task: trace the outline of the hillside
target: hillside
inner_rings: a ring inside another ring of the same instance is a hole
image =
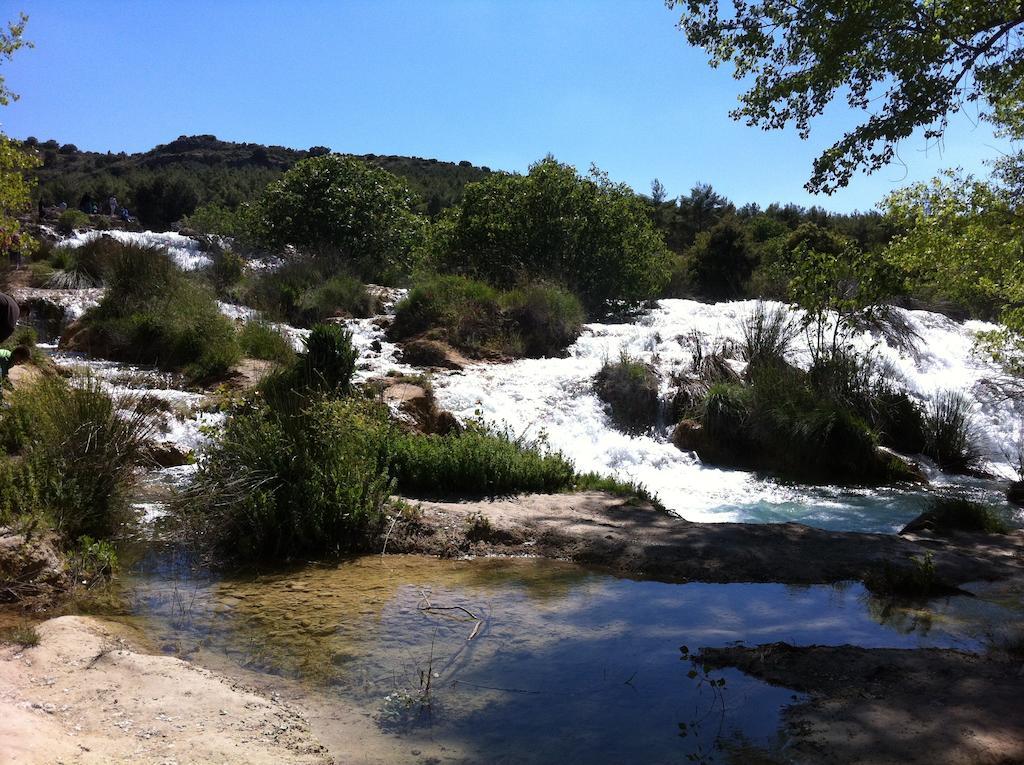
[[[326,147],[312,147],[307,150],[222,141],[211,135],[183,136],[145,152],[132,154],[79,151],[75,145],[27,138],[24,144],[38,148],[43,163],[38,172],[40,198],[47,204],[67,203],[77,207],[85,196],[99,203],[114,195],[149,227],[165,227],[194,211],[197,206],[212,203],[233,207],[254,197],[270,182],[302,158],[331,151]],[[459,201],[466,184],[485,177],[491,169],[466,162],[453,163],[424,158],[369,154],[359,157],[404,178],[420,199],[422,211],[433,214]]]

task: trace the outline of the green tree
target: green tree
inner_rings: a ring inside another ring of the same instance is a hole
[[[0,228],[7,241],[3,242],[5,247],[27,249],[30,245],[30,240],[20,232],[17,217],[30,206],[34,180],[28,175],[39,163],[37,158],[23,150],[20,144],[0,132]],[[28,17],[21,13],[18,22],[9,22],[6,31],[0,30],[0,62],[9,61],[18,49],[32,46],[23,36]],[[19,97],[7,87],[5,77],[0,73],[0,105],[5,106]]]
[[[496,174],[467,186],[462,204],[448,212],[439,224],[433,246],[437,268],[469,276],[509,289],[530,281],[543,280],[561,284],[579,296],[588,307],[595,308],[612,298],[635,302],[655,296],[669,280],[670,255],[650,219],[648,203],[623,184],[612,183],[605,174],[592,167],[589,177],[581,177],[574,168],[549,157],[531,166],[528,175]]]
[[[831,0],[733,0],[731,12],[721,12],[717,0],[666,0],[666,6],[684,11],[679,25],[691,44],[707,50],[713,68],[731,61],[736,79],[749,79],[751,84],[730,116],[767,129],[781,129],[792,123],[805,139],[812,123],[837,96],[843,96],[850,107],[867,113],[867,120],[843,136],[815,160],[808,190],[829,193],[846,185],[856,170],[875,171],[892,160],[897,143],[922,126],[927,141],[940,138],[950,116],[967,104],[992,105],[989,115],[1007,121],[1009,113],[1019,114],[1019,100],[1006,98],[1018,90],[1024,71],[1024,46],[1018,29],[1024,22],[1024,10],[1018,0],[917,0],[850,2]]]
[[[735,218],[726,218],[707,231],[699,234],[694,245],[689,250],[695,287],[702,296],[714,299],[733,299],[742,295],[755,265],[748,238],[743,226]]]
[[[303,159],[269,186],[253,205],[252,218],[258,238],[273,246],[291,245],[321,256],[336,256],[365,278],[394,280],[412,269],[412,253],[422,234],[423,222],[413,211],[414,199],[406,186],[394,175],[354,158],[330,154]]]
[[[1003,330],[984,337],[994,355],[1018,373],[1024,373],[1024,219],[1015,203],[1013,190],[951,171],[927,183],[916,184],[890,195],[884,204],[888,217],[905,232],[894,238],[884,256],[900,272],[908,290],[928,298],[951,300],[969,308],[975,315],[998,319],[1003,325]]]

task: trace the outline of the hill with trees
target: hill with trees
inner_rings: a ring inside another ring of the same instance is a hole
[[[113,195],[149,228],[164,228],[208,204],[232,208],[259,195],[267,185],[303,158],[331,153],[329,148],[318,145],[302,151],[279,146],[222,141],[211,135],[183,136],[142,153],[84,152],[74,145],[29,137],[22,143],[37,152],[42,163],[38,171],[38,196],[47,206],[64,202],[74,208],[84,201],[102,204]],[[468,160],[457,163],[414,157],[368,154],[358,158],[401,177],[418,198],[418,211],[433,215],[461,200],[465,184],[489,176],[490,168],[473,166]]]

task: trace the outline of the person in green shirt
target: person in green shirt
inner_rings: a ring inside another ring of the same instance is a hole
[[[16,365],[27,362],[30,358],[30,351],[28,347],[24,346],[18,346],[12,350],[4,349],[0,349],[0,380],[7,377],[11,368]]]

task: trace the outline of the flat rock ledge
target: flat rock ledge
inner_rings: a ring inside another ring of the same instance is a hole
[[[1016,531],[1008,535],[962,534],[941,538],[926,534],[904,536],[828,531],[797,524],[694,523],[599,491],[570,494],[538,494],[488,500],[447,502],[407,500],[413,508],[388,536],[387,552],[425,553],[451,557],[470,555],[527,555],[568,560],[605,567],[616,572],[673,582],[767,582],[814,584],[863,579],[887,565],[895,569],[912,566],[914,560],[930,553],[940,582],[955,587],[968,582],[1011,578],[1024,574],[1024,532]]]
[[[87,617],[64,616],[38,625],[39,645],[30,648],[0,647],[0,749],[2,762],[20,765],[51,763],[130,763],[141,765],[164,763],[253,763],[259,765],[321,765],[331,762],[302,717],[280,700],[267,697],[215,673],[170,656],[155,656],[136,652],[120,627]]]
[[[796,647],[783,643],[756,646],[704,649],[697,660],[709,669],[733,667],[764,681],[808,694],[809,698],[797,702],[784,711],[785,762],[841,764],[845,763],[959,765],[966,763],[1024,763],[1024,674],[1019,658],[974,655],[946,649],[868,649],[851,646],[818,646]]]

